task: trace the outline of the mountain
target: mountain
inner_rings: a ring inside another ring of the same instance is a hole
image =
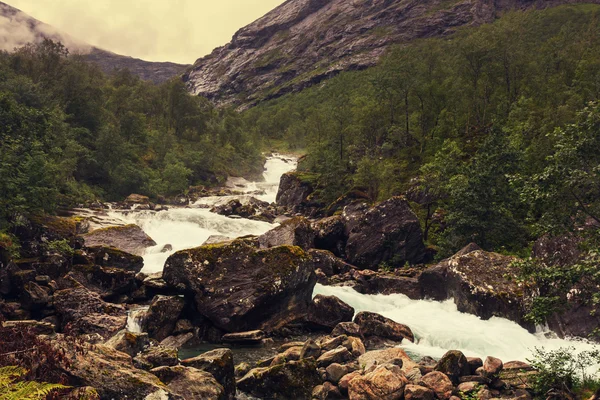
[[[11,51],[26,44],[40,42],[46,38],[62,42],[71,52],[83,54],[87,60],[96,64],[106,73],[111,73],[116,69],[128,68],[133,73],[144,80],[160,83],[165,81],[184,72],[190,66],[166,62],[150,62],[113,53],[90,45],[32,17],[21,11],[5,3],[0,2],[0,50]]]
[[[507,11],[549,7],[567,3],[599,3],[599,0],[586,1],[570,0],[289,0],[256,21],[238,31],[229,44],[216,49],[209,55],[196,61],[192,69],[184,76],[189,88],[193,93],[204,96],[219,104],[234,104],[247,106],[313,85],[344,70],[358,70],[373,66],[390,45],[405,43],[415,39],[441,36],[451,34],[461,27],[478,25],[492,21]]]

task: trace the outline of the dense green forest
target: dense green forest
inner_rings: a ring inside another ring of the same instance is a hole
[[[353,189],[360,189],[376,200],[412,192],[430,243],[439,247],[442,255],[447,255],[473,240],[486,249],[516,253],[524,252],[531,240],[546,232],[554,232],[580,226],[586,219],[598,222],[600,178],[600,108],[595,103],[600,97],[600,6],[579,5],[506,15],[492,24],[462,30],[451,37],[421,40],[394,49],[374,68],[365,71],[344,73],[316,87],[263,104],[245,113],[244,118],[260,133],[306,151],[308,155],[301,165],[318,183],[318,194],[325,204]]]
[[[13,53],[0,52],[0,182],[0,226],[21,213],[40,211],[53,212],[58,205],[67,206],[94,199],[119,200],[134,192],[152,196],[177,194],[196,184],[215,184],[229,174],[253,176],[262,173],[261,139],[247,134],[253,131],[245,127],[242,117],[234,111],[217,109],[204,99],[189,95],[183,83],[176,79],[161,86],[144,82],[123,70],[110,77],[76,55],[72,55],[60,44],[47,41],[41,44],[24,47]]]

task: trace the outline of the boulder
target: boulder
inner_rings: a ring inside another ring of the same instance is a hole
[[[345,219],[340,215],[336,216],[325,218],[314,222],[312,226],[315,233],[315,238],[314,242],[315,248],[329,251],[339,257],[345,257],[345,249],[348,237],[346,230]]]
[[[353,371],[343,376],[338,383],[338,386],[342,394],[347,395],[350,381],[351,381],[355,378],[362,375],[362,371]]]
[[[434,392],[430,389],[426,387],[412,384],[407,384],[404,389],[404,396],[405,400],[434,400],[435,396]]]
[[[107,339],[113,336],[119,331],[125,328],[127,320],[126,309],[122,306],[104,302],[97,294],[90,291],[75,281],[71,282],[74,286],[70,288],[59,290],[54,293],[54,306],[61,321],[61,326],[63,330],[68,327],[71,330],[79,334],[91,334],[96,333]]]
[[[495,253],[486,252],[471,245],[469,249],[465,249],[454,256],[438,264],[423,271],[419,278],[424,297],[439,301],[453,298],[459,311],[476,315],[486,320],[494,316],[506,318],[516,322],[528,329],[533,330],[532,324],[525,320],[526,310],[523,298],[523,289],[515,280],[507,278],[518,273],[512,265],[516,258]]]
[[[137,194],[131,194],[125,199],[125,203],[130,204],[149,204],[150,202],[149,197]]]
[[[310,223],[305,217],[295,217],[285,221],[277,227],[267,232],[259,237],[260,248],[268,248],[285,245],[290,246],[298,246],[305,250],[310,249],[314,247],[314,232]]]
[[[484,362],[480,359],[482,358],[474,357],[467,357],[467,361],[469,365],[470,373],[470,375],[475,375],[478,368],[482,367]]]
[[[343,346],[340,346],[335,349],[324,352],[317,360],[317,367],[326,367],[334,363],[344,363],[351,360],[353,357],[347,348]]]
[[[106,342],[105,345],[119,351],[127,354],[132,357],[134,357],[150,345],[150,341],[147,333],[134,333],[126,330],[120,331]]]
[[[354,267],[334,255],[334,254],[327,250],[311,249],[309,253],[315,262],[315,269],[321,270],[328,278],[334,275],[343,274],[352,271]]]
[[[158,345],[152,345],[134,357],[134,362],[137,367],[143,369],[150,370],[150,369],[162,366],[174,366],[179,364],[178,352],[177,348]]]
[[[97,229],[84,235],[83,235],[85,246],[89,247],[96,246],[114,247],[125,252],[140,256],[144,253],[145,249],[149,247],[156,246],[156,242],[151,238],[138,226],[133,224],[122,226],[115,226]]]
[[[90,386],[96,389],[101,399],[122,399],[143,400],[150,398],[171,399],[175,400],[176,396],[154,375],[134,367],[131,361],[131,357],[108,346],[102,345],[88,346],[85,351],[76,351],[69,343],[61,346],[69,360],[69,366],[65,372],[81,386]],[[157,397],[150,397],[152,395]]]
[[[231,400],[235,398],[236,392],[235,372],[234,371],[233,352],[229,349],[216,349],[195,357],[181,361],[181,365],[198,369],[209,373],[223,386],[224,390],[225,398]]]
[[[329,382],[325,382],[323,385],[319,385],[314,388],[312,394],[312,400],[321,400],[340,399],[344,398],[339,390],[336,386]]]
[[[149,336],[159,341],[163,340],[171,335],[175,328],[175,325],[178,320],[185,305],[185,301],[182,297],[176,296],[165,296],[157,295],[153,300],[143,320],[143,331],[148,332]]]
[[[186,346],[193,342],[197,339],[194,332],[190,332],[172,336],[170,336],[161,341],[160,344],[167,347],[173,347],[177,349],[181,349],[181,348]]]
[[[242,345],[244,344],[249,345],[258,344],[262,342],[266,335],[264,331],[258,330],[253,330],[255,331],[239,332],[226,334],[222,336],[221,340],[223,343],[238,344]]]
[[[437,397],[441,400],[448,400],[452,395],[454,388],[451,379],[443,373],[438,371],[434,371],[429,373],[422,377],[422,382],[428,387],[436,393]]]
[[[151,370],[151,373],[157,376],[162,382],[166,384],[169,390],[185,399],[205,399],[224,400],[227,398],[223,388],[210,373],[193,368],[181,366],[174,366],[170,367],[159,367]]]
[[[375,313],[367,312],[360,312],[355,316],[354,321],[356,324],[360,326],[362,334],[366,337],[373,336],[400,342],[404,339],[414,342],[414,336],[411,330],[408,326],[399,323]]]
[[[210,209],[211,212],[226,216],[237,216],[249,219],[260,220],[273,223],[275,217],[274,213],[270,210],[270,204],[253,197],[243,196],[242,197],[230,200],[222,204],[218,204]]]
[[[305,315],[311,300],[316,278],[314,271],[314,264],[310,256],[299,247],[291,246],[281,246],[268,249],[256,249],[241,238],[230,243],[211,245],[178,252],[167,259],[163,273],[163,278],[171,287],[194,294],[198,312],[208,318],[218,328],[231,332],[258,329],[269,331],[277,330],[290,322],[300,319]]]
[[[316,368],[316,362],[310,358],[298,361],[292,361],[270,367],[258,368],[252,369],[242,378],[237,383],[238,389],[257,397],[264,398],[288,400],[309,399],[311,396],[313,388],[321,383]]]
[[[455,350],[451,350],[444,354],[444,356],[440,359],[435,368],[435,370],[443,373],[447,375],[455,384],[459,382],[459,378],[462,376],[471,375],[471,370],[467,359],[462,352]]]
[[[120,269],[131,271],[136,273],[140,272],[144,264],[141,256],[126,252],[113,247],[101,246],[85,247],[82,253],[75,255],[82,261],[81,264],[88,265],[95,265]],[[82,260],[87,259],[89,260],[86,262]],[[76,261],[74,264],[78,264]]]
[[[309,324],[318,328],[329,329],[333,329],[338,323],[352,321],[354,314],[354,308],[345,303],[335,296],[330,296],[318,295],[314,297],[308,309],[306,320]]]
[[[301,212],[310,205],[309,196],[314,192],[314,186],[315,176],[309,173],[295,172],[289,172],[281,176],[278,192],[276,198],[277,205],[284,207],[293,212]]]
[[[138,282],[136,279],[136,272],[119,268],[105,267],[97,265],[74,265],[69,275],[90,290],[98,294],[103,300],[111,300],[123,295],[127,296],[138,290]]]
[[[348,367],[344,365],[337,363],[333,363],[326,367],[326,370],[327,380],[334,383],[338,383],[340,379],[348,373]]]
[[[394,197],[367,210],[361,217],[352,216],[346,217],[347,221],[354,219],[356,221],[353,226],[347,222],[348,236],[345,252],[348,262],[360,268],[377,270],[380,265],[385,262],[401,268],[407,263],[411,264],[417,264],[427,261],[426,249],[424,244],[419,220],[405,199],[400,197]],[[344,212],[345,216],[348,208],[347,206]]]
[[[496,377],[499,375],[503,368],[503,362],[499,359],[494,357],[488,356],[485,360],[483,364],[483,372],[485,376],[489,378]]]
[[[348,393],[350,400],[399,400],[404,398],[404,389],[408,381],[398,366],[390,365],[383,365],[371,372],[361,376],[357,376],[349,382]]]
[[[420,282],[417,277],[407,276],[399,276],[394,273],[380,272],[376,272],[368,270],[360,271],[356,270],[352,272],[352,278],[355,282],[353,288],[360,293],[365,294],[381,294],[385,295],[396,294],[403,294],[414,300],[418,300],[422,298]]]
[[[300,359],[308,358],[311,357],[315,359],[316,360],[321,354],[321,348],[314,340],[310,339],[304,343],[300,353]]]
[[[39,310],[47,306],[51,299],[48,288],[44,288],[34,282],[27,282],[24,286],[23,290],[21,294],[21,303],[24,309],[31,311]]]
[[[389,348],[389,349],[370,351],[366,352],[358,358],[358,364],[366,370],[368,370],[376,365],[389,364],[387,363],[396,365],[401,364],[401,368],[405,372],[409,371],[418,366],[406,353],[405,351],[399,348]]]

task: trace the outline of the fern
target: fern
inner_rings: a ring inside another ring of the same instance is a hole
[[[10,366],[0,368],[0,400],[40,400],[45,399],[48,395],[57,390],[67,389],[69,387],[62,385],[42,382],[28,381],[17,381],[28,373],[26,369]]]

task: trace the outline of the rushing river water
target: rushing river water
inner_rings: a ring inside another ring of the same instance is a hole
[[[515,323],[502,318],[495,318],[485,321],[473,315],[460,313],[452,301],[438,302],[423,300],[412,300],[403,295],[363,295],[347,287],[329,287],[317,285],[314,294],[335,295],[355,308],[356,312],[365,311],[376,312],[411,327],[415,335],[415,343],[403,343],[401,347],[417,358],[425,355],[439,358],[449,349],[459,349],[469,356],[484,357],[490,355],[506,360],[528,360],[535,348],[556,349],[563,347],[573,347],[575,352],[593,348],[593,344],[583,341],[558,339],[551,332],[530,333]],[[110,213],[113,218],[137,224],[159,244],[155,247],[148,249],[144,257],[145,264],[144,272],[160,272],[168,256],[178,250],[199,246],[211,235],[220,235],[232,238],[251,234],[258,235],[270,230],[277,225],[262,222],[224,217],[210,212],[206,207],[231,199],[227,197],[202,198],[189,208],[176,208],[159,212],[145,211],[125,213],[115,211]],[[238,179],[231,181],[235,189],[247,193],[262,191],[256,197],[269,202],[275,201],[281,175],[295,168],[295,160],[282,156],[273,156],[268,159],[263,182],[249,182]],[[274,347],[261,350],[238,349],[237,362],[276,351]],[[174,249],[165,253],[160,252],[167,243]],[[200,352],[207,349],[195,349],[196,354]],[[251,357],[243,354],[257,352]]]

